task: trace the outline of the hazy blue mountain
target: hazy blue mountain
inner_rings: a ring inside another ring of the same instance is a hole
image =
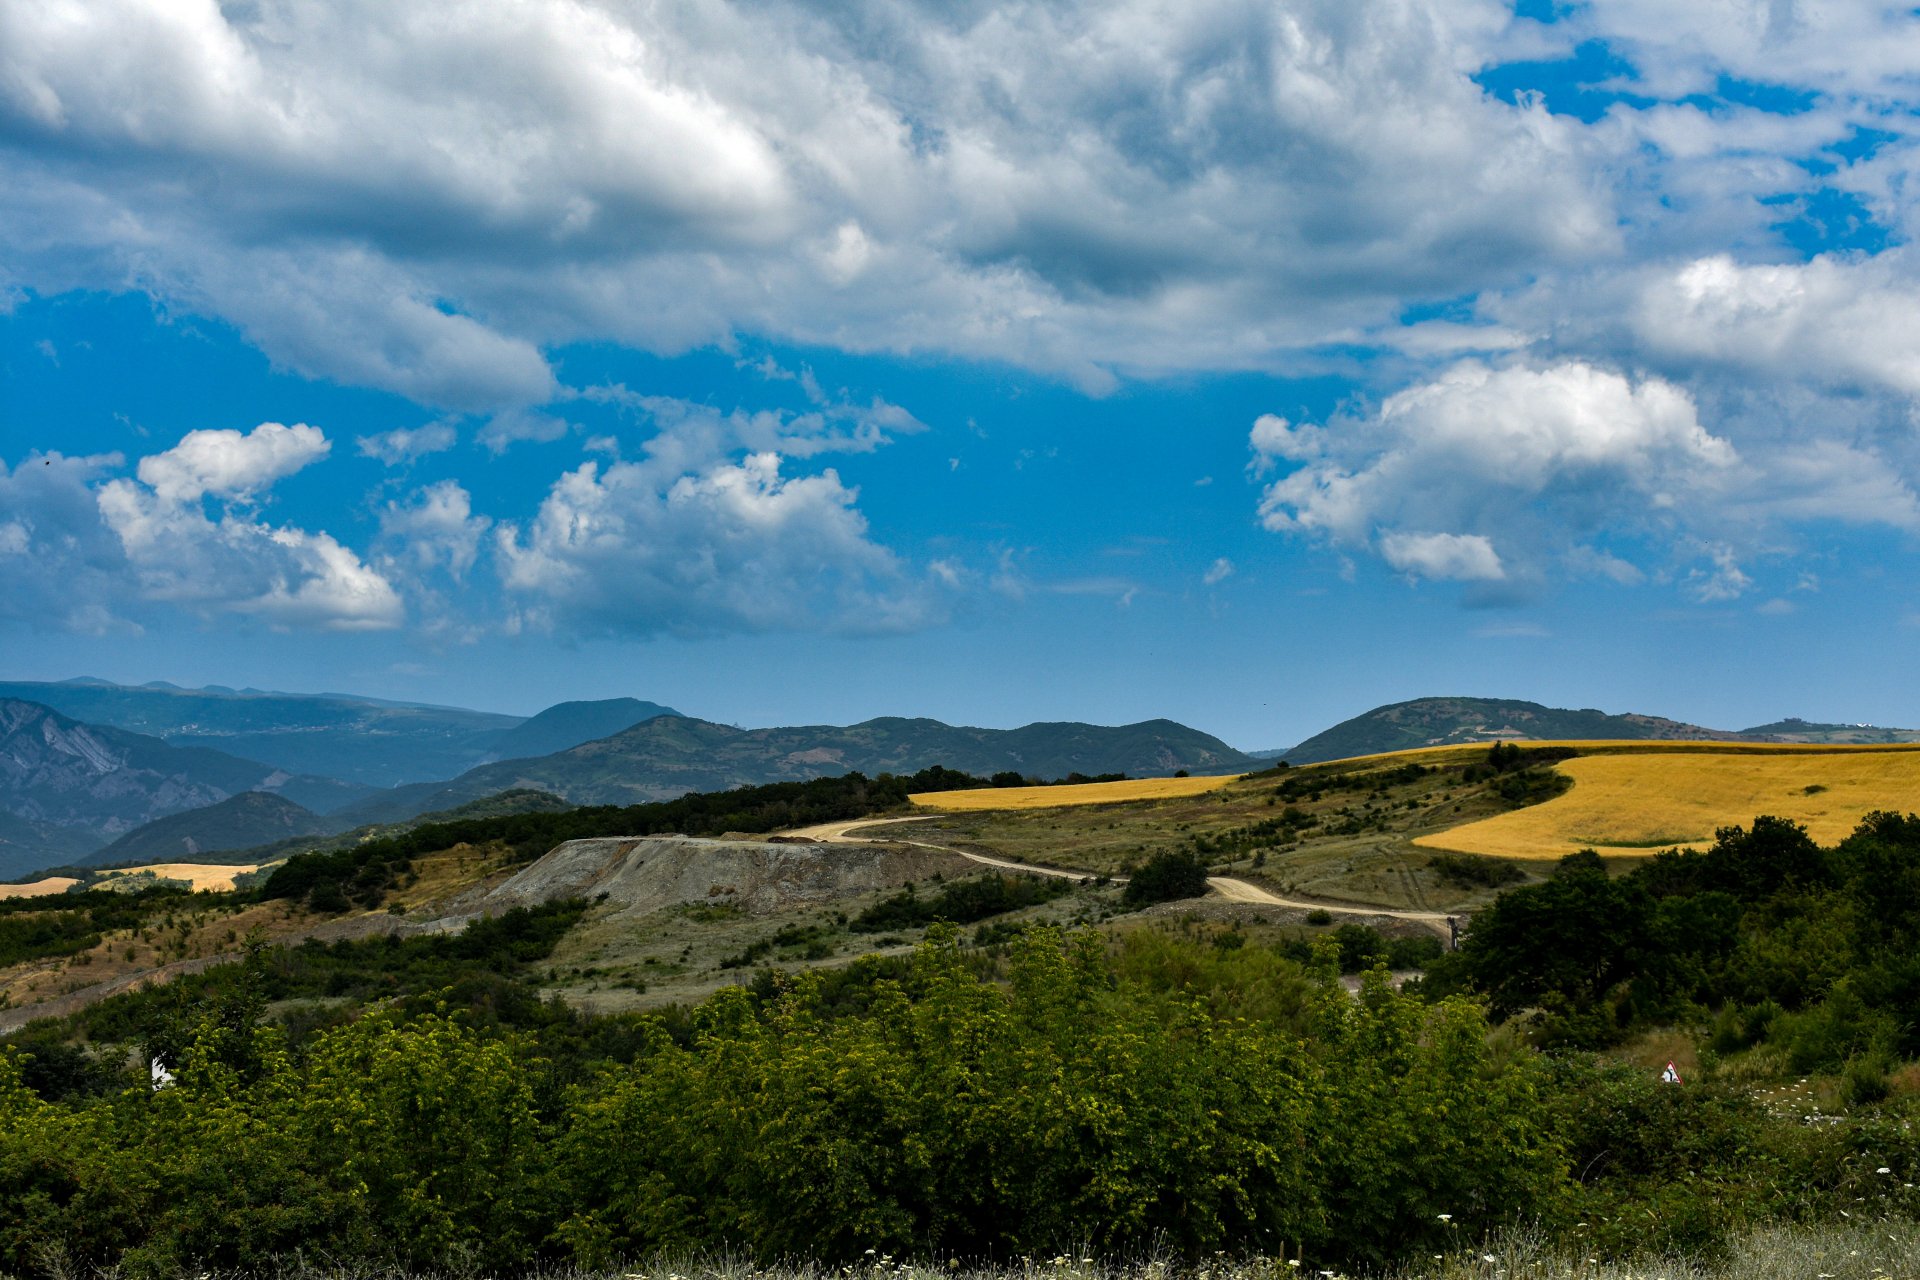
[[[16,699],[0,699],[0,808],[15,820],[9,837],[19,872],[73,860],[73,855],[92,853],[129,830],[166,816],[214,804],[253,789],[282,790],[297,782],[301,791],[332,794],[337,785],[323,779],[295,779],[282,770],[207,748],[173,745],[159,739],[106,726],[84,724],[43,705]],[[26,854],[28,836],[35,830],[43,832],[31,857]]]
[[[248,790],[211,805],[164,817],[135,828],[85,859],[85,866],[193,860],[207,854],[240,850],[288,839],[323,834],[334,827],[319,815],[277,794]]]
[[[560,703],[530,718],[418,703],[396,702],[339,693],[301,694],[212,686],[188,690],[161,680],[134,687],[92,678],[50,683],[0,681],[0,696],[36,701],[76,720],[153,736],[178,746],[205,746],[278,767],[295,776],[339,779],[344,785],[328,789],[285,789],[288,797],[318,812],[328,812],[361,797],[367,791],[406,783],[448,780],[478,765],[503,758],[544,755],[610,735],[652,716],[680,714],[669,707],[630,698]]]
[[[1116,772],[1137,776],[1168,775],[1182,768],[1197,773],[1225,773],[1255,767],[1250,758],[1211,736],[1164,719],[1117,727],[1045,722],[1011,730],[958,727],[927,719],[880,718],[852,726],[806,726],[745,730],[687,717],[659,716],[608,737],[547,756],[486,764],[448,783],[403,787],[351,806],[333,816],[347,823],[395,821],[429,809],[444,809],[505,789],[528,787],[548,791],[576,804],[628,804],[732,787],[847,773],[912,773],[936,763],[983,776],[1009,770],[1044,778]]]
[[[625,697],[605,700],[564,702],[554,705],[522,723],[496,735],[492,742],[493,753],[503,760],[547,755],[609,736],[656,716],[681,716],[680,712],[655,703]]]
[[[218,688],[188,690],[158,682],[137,688],[88,679],[54,683],[0,682],[0,698],[19,698],[44,704],[74,719],[152,736],[177,746],[202,746],[272,765],[292,774],[322,775],[370,787],[387,787],[399,782],[451,777],[495,755],[493,739],[523,722],[523,717],[333,694],[292,694]]]
[[[1431,746],[1479,742],[1567,739],[1768,741],[1777,739],[1758,732],[1739,733],[1717,730],[1657,717],[1633,714],[1610,714],[1594,709],[1567,710],[1519,700],[1453,697],[1430,697],[1382,706],[1336,725],[1277,755],[1295,765]]]

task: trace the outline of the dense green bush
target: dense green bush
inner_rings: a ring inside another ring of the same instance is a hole
[[[1142,866],[1131,873],[1122,899],[1128,907],[1136,908],[1160,902],[1203,896],[1208,892],[1208,867],[1196,854],[1183,851],[1157,853]]]
[[[922,896],[912,886],[864,910],[849,923],[855,932],[880,932],[919,927],[941,921],[966,925],[998,915],[1051,901],[1073,892],[1076,881],[1056,876],[987,874],[944,885],[938,892]]]
[[[1795,1072],[1836,1071],[1857,1058],[1907,1059],[1920,1054],[1920,925],[1920,818],[1876,812],[1840,845],[1823,850],[1796,824],[1763,815],[1749,827],[1722,828],[1707,852],[1662,852],[1616,878],[1591,850],[1561,860],[1546,883],[1510,890],[1477,916],[1460,952],[1435,968],[1428,989],[1482,991],[1499,1018],[1534,1010],[1547,1043],[1594,1047],[1615,1043],[1640,1025],[1712,1020],[1712,1044],[1723,1053],[1767,1042],[1783,1048]]]

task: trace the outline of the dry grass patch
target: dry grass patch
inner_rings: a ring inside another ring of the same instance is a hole
[[[1027,787],[988,788],[915,794],[908,798],[918,807],[947,812],[1042,809],[1188,797],[1217,790],[1236,781],[1239,775],[1141,779],[1110,782]]]
[[[1420,837],[1414,843],[1427,847],[1521,859],[1555,859],[1588,846],[1610,854],[1650,854],[1669,847],[1705,847],[1718,827],[1747,824],[1762,813],[1805,824],[1814,840],[1827,845],[1848,836],[1865,813],[1875,810],[1907,811],[1920,805],[1920,752],[1910,748],[1817,750],[1774,747],[1727,750],[1619,750],[1607,754],[1583,756],[1555,766],[1575,781],[1571,791],[1544,803]]]

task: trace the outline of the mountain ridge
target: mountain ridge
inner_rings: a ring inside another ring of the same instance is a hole
[[[1741,730],[1723,730],[1641,713],[1609,713],[1593,708],[1557,708],[1526,700],[1448,696],[1432,696],[1379,706],[1337,724],[1286,750],[1249,753],[1264,759],[1283,759],[1297,765],[1410,749],[1473,742],[1548,740],[1697,741],[1808,743],[1891,743],[1920,741],[1920,730],[1891,729],[1865,724],[1823,724],[1792,718]]]
[[[1072,722],[1040,722],[1007,730],[948,725],[928,718],[880,717],[849,726],[813,725],[742,729],[684,716],[658,716],[607,737],[546,756],[489,763],[445,783],[400,787],[332,814],[344,823],[395,821],[427,808],[446,808],[514,787],[545,790],[577,804],[629,804],[703,791],[847,773],[912,773],[936,764],[983,776],[1006,771],[1046,778],[1119,772],[1136,776],[1190,772],[1229,773],[1252,767],[1258,762],[1211,736],[1164,718],[1111,727]]]
[[[297,778],[271,766],[199,746],[178,746],[149,736],[76,720],[42,704],[0,697],[0,807],[11,820],[0,834],[0,878],[91,854],[120,835],[156,819],[211,805],[254,789],[326,792],[331,780]]]

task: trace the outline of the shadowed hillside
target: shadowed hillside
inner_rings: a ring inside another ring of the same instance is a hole
[[[1774,741],[1779,739],[1753,731],[1738,734],[1653,716],[1607,713],[1594,709],[1567,710],[1519,700],[1453,697],[1431,697],[1382,706],[1329,728],[1281,754],[1294,765],[1433,746],[1523,740],[1635,740]]]

